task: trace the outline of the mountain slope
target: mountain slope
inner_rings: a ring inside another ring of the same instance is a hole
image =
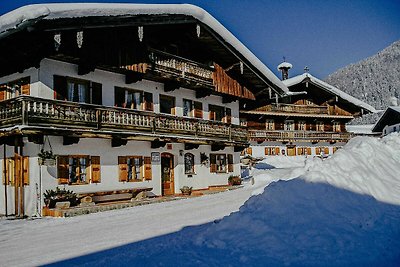
[[[325,81],[345,92],[375,107],[375,108],[384,110],[388,106],[393,104],[393,97],[400,99],[400,39],[376,54],[357,63],[351,64],[329,75]],[[354,121],[357,123],[374,123],[379,116],[375,114]]]

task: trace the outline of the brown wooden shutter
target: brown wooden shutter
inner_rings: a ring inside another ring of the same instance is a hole
[[[316,154],[317,155],[321,154],[320,153],[320,148],[318,147],[315,148]]]
[[[151,157],[144,157],[144,179],[147,180],[151,180],[152,178],[152,172]]]
[[[91,156],[91,182],[94,183],[100,183],[101,181],[101,172],[100,161],[100,157],[98,156]]]
[[[279,155],[280,153],[280,149],[281,148],[277,147],[275,149],[275,155]]]
[[[22,158],[23,170],[22,176],[23,178],[23,184],[25,185],[29,185],[29,157],[26,156]]]
[[[127,166],[127,158],[124,156],[120,156],[118,157],[119,173],[119,181],[122,182],[126,182],[128,177]]]
[[[250,147],[247,148],[247,153],[248,155],[252,155],[252,148]]]
[[[327,156],[329,153],[329,147],[325,147],[324,150],[324,152]]]
[[[6,99],[6,96],[7,84],[1,84],[0,87],[0,101],[2,101]]]
[[[54,76],[54,98],[58,100],[67,100],[67,81],[66,77],[55,75]]]
[[[194,101],[194,117],[197,118],[203,119],[203,115],[202,104],[201,102]]]
[[[69,172],[69,157],[67,156],[58,156],[57,161],[58,161],[57,166],[58,173],[57,175],[59,184],[68,184],[69,180],[68,176]]]
[[[213,173],[217,171],[216,160],[216,154],[210,154],[210,172]]]
[[[311,155],[311,148],[309,147],[307,147],[307,155]]]
[[[154,110],[153,97],[152,93],[146,92],[144,92],[144,110],[151,111],[153,111]]]
[[[102,105],[102,84],[94,82],[92,82],[91,85],[91,93],[92,97],[91,101],[93,101],[90,103],[98,105]]]
[[[233,172],[234,170],[233,158],[233,154],[229,154],[227,155],[228,161],[228,172]]]
[[[231,109],[230,108],[226,108],[226,123],[230,124],[232,119],[231,113]]]

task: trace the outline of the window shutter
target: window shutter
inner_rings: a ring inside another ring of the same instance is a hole
[[[247,148],[247,153],[248,155],[252,155],[252,148],[250,147]]]
[[[316,151],[316,155],[319,155],[320,153],[320,148],[318,147],[314,150]]]
[[[327,147],[324,148],[324,152],[327,156],[329,153],[329,148]]]
[[[98,105],[102,105],[102,84],[94,82],[92,82],[91,87],[92,85],[91,92],[92,96],[91,103],[94,104]]]
[[[28,83],[29,84],[25,84],[21,86],[21,94],[26,95],[30,95],[30,84]]]
[[[13,186],[15,185],[15,169],[16,171],[15,161],[14,157],[8,160],[8,168],[10,169],[8,169],[10,185]]]
[[[1,84],[0,87],[0,101],[2,101],[6,99],[6,95],[7,85],[5,84]]]
[[[22,173],[23,180],[23,184],[25,185],[29,185],[29,157],[26,156],[22,158],[23,170],[23,175]]]
[[[211,110],[209,112],[209,120],[216,120],[215,116],[215,112]]]
[[[68,184],[69,180],[68,178],[69,170],[69,160],[68,156],[58,156],[57,160],[58,162],[57,166],[58,172],[58,180],[59,184]]]
[[[126,182],[127,180],[128,175],[127,170],[127,158],[123,156],[119,156],[118,158],[119,172],[119,181],[122,182]]]
[[[311,148],[309,146],[307,149],[307,155],[311,155]]]
[[[101,181],[101,174],[100,161],[100,157],[98,156],[91,156],[91,182],[94,183],[100,183]]]
[[[228,172],[233,172],[234,170],[233,158],[233,154],[229,154],[227,155],[228,161]]]
[[[226,123],[230,124],[231,122],[231,117],[232,119],[231,113],[231,109],[230,108],[226,108]]]
[[[147,180],[151,180],[152,178],[152,170],[151,161],[151,157],[144,157],[144,179]]]
[[[54,76],[54,98],[58,100],[67,100],[67,82],[66,77],[55,75]]]
[[[216,172],[217,172],[216,159],[216,154],[210,154],[210,171],[211,173]]]
[[[152,93],[146,92],[144,92],[144,110],[151,111],[155,110],[154,109],[153,101],[153,97]]]
[[[198,118],[202,119],[203,117],[202,103],[200,102],[195,101],[194,104],[194,117],[197,118]]]
[[[277,147],[275,149],[275,155],[279,155],[280,153],[280,149],[281,148]]]

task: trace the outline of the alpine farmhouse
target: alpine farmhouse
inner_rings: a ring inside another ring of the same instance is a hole
[[[290,91],[282,98],[272,94],[266,97],[276,100],[269,104],[248,110],[241,109],[241,124],[249,128],[250,146],[245,151],[254,157],[266,157],[279,155],[292,156],[316,156],[327,157],[348,142],[353,135],[346,131],[345,124],[355,118],[371,112],[377,112],[373,107],[347,94],[335,87],[311,75],[306,67],[305,73],[288,79],[288,72],[292,65],[285,61],[277,67],[282,73],[283,82]]]
[[[45,191],[59,187],[79,193],[148,190],[159,196],[178,194],[183,186],[201,189],[228,184],[228,176],[240,174],[240,153],[248,144],[248,129],[240,125],[239,108],[256,106],[255,99],[280,98],[288,92],[287,87],[237,39],[207,12],[191,5],[87,4],[39,4],[20,8],[0,17],[0,131],[2,179],[0,213],[24,216],[40,215]],[[270,140],[268,132],[263,129],[263,140]],[[280,132],[276,132],[273,139],[280,142]],[[252,138],[259,133],[252,131]],[[311,111],[322,109],[311,107]]]

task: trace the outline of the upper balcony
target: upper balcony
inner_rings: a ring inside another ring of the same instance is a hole
[[[255,130],[249,130],[249,135],[251,140],[256,141],[267,141],[290,142],[296,141],[303,142],[347,142],[354,136],[350,133],[346,132],[336,132],[302,131],[277,131]]]
[[[145,62],[126,66],[121,66],[120,68],[144,75],[151,79],[170,80],[175,81],[177,84],[171,83],[172,87],[166,88],[166,90],[176,90],[182,83],[186,87],[196,89],[199,97],[203,97],[213,92],[216,94],[227,95],[236,98],[242,98],[255,100],[255,96],[250,90],[228,75],[222,67],[215,63],[208,65],[202,64],[198,62],[154,49],[149,49],[149,62]]]
[[[256,109],[257,111],[276,112],[292,113],[313,114],[322,114],[329,115],[329,110],[328,106],[303,105],[287,104],[275,103],[271,103],[273,104]]]
[[[222,122],[180,117],[164,114],[158,114],[150,112],[88,104],[70,102],[46,99],[28,96],[20,96],[18,97],[0,102],[0,128],[16,126],[22,126],[31,130],[54,132],[70,131],[92,133],[90,134],[106,135],[135,136],[136,139],[151,140],[155,138],[168,138],[174,140],[191,140],[191,142],[205,143],[220,142],[233,144],[237,143],[240,145],[247,142],[248,136],[247,128],[241,126],[223,123]]]

